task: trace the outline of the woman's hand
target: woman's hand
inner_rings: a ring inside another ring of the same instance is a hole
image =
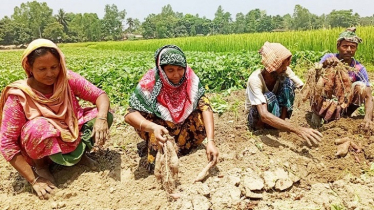
[[[214,141],[209,141],[206,146],[206,152],[208,161],[213,163],[213,166],[217,164],[218,160],[219,152],[216,146],[215,145]]]
[[[94,136],[95,140],[95,142],[99,147],[104,145],[105,141],[108,139],[109,135],[108,123],[106,118],[96,118],[93,128],[92,135]]]
[[[46,179],[42,177],[39,177],[36,181],[32,186],[35,191],[36,192],[38,197],[43,200],[44,199],[48,199],[50,195],[51,195],[53,191],[56,187],[53,183]]]
[[[312,142],[316,145],[320,143],[323,136],[319,131],[309,128],[300,127],[298,130],[297,134],[305,140],[309,146],[312,146]]]
[[[161,146],[165,143],[167,139],[164,135],[169,133],[167,129],[164,127],[160,125],[156,124],[152,122],[151,122],[149,126],[150,126],[150,128],[154,134],[156,138],[158,144]]]

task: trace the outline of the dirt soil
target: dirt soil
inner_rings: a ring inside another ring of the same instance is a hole
[[[147,172],[144,166],[145,158],[138,155],[137,145],[142,142],[131,127],[123,123],[123,116],[116,115],[115,123],[111,130],[111,137],[103,150],[91,153],[91,157],[97,161],[99,166],[96,172],[80,164],[72,167],[52,166],[51,170],[57,181],[59,187],[49,200],[39,200],[30,186],[4,158],[0,157],[0,209],[12,210],[25,209],[334,209],[374,209],[374,169],[370,170],[374,157],[374,137],[358,129],[363,117],[345,118],[324,125],[318,130],[324,135],[322,144],[310,148],[295,134],[273,130],[251,131],[247,128],[244,107],[245,91],[241,90],[232,93],[224,99],[229,103],[227,111],[220,116],[215,113],[215,139],[220,152],[220,163],[210,170],[208,177],[201,183],[193,183],[194,179],[207,163],[204,146],[197,148],[187,155],[180,158],[178,190],[182,198],[173,201],[157,182],[155,176]],[[259,188],[253,191],[257,196],[248,195],[243,179],[246,173],[258,173],[261,182],[265,172],[276,168],[279,168],[297,177],[291,187],[283,190]],[[357,154],[352,150],[342,159],[335,156],[336,150],[335,139],[349,136],[355,142],[363,146],[364,151]],[[295,109],[290,121],[296,126],[310,127],[309,121],[311,114],[307,103],[301,103]]]

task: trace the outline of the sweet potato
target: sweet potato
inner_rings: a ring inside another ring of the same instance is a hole
[[[157,179],[162,185],[164,190],[166,190],[169,194],[173,192],[176,188],[176,182],[178,178],[178,168],[179,162],[177,154],[178,148],[176,145],[174,138],[168,135],[166,136],[167,140],[163,145],[158,147],[158,151],[156,156],[154,173]]]
[[[340,74],[342,78],[343,84],[344,89],[345,87],[345,94],[348,94],[348,96],[351,92],[351,87],[352,83],[350,78],[348,74],[348,70],[344,68],[340,70]]]
[[[209,169],[213,166],[213,162],[209,162],[205,167],[198,175],[195,179],[194,182],[198,182],[203,180],[208,174],[209,173]]]
[[[330,121],[332,118],[332,116],[336,116],[334,114],[336,110],[337,106],[337,102],[333,101],[332,100],[331,104],[327,110],[325,115],[324,118],[325,121]]]
[[[325,81],[323,77],[319,77],[318,81],[317,82],[315,87],[315,91],[314,95],[317,99],[318,96],[318,98],[322,95],[324,86],[325,85]]]
[[[340,119],[342,110],[341,105],[337,105],[337,108],[336,109],[334,118],[337,120]]]
[[[342,79],[340,75],[340,71],[338,70],[336,75],[335,77],[335,81],[334,81],[335,83],[334,94],[337,98],[338,100],[338,104],[340,104],[344,102],[344,90],[343,83]]]
[[[170,167],[173,178],[176,179],[178,178],[178,174],[179,160],[177,155],[175,146],[175,142],[171,141],[167,141],[167,147],[170,158],[169,163],[169,167]]]
[[[318,114],[321,109],[324,99],[320,96],[321,97],[315,97],[313,102],[312,100],[311,102],[311,108],[314,113]]]
[[[318,115],[319,114],[321,116],[323,116],[326,111],[330,106],[332,101],[328,99],[325,99],[322,104],[321,110],[320,108]]]
[[[336,156],[342,157],[346,155],[348,153],[348,149],[349,149],[351,142],[349,141],[347,141],[343,143],[339,145],[338,145],[337,149]]]
[[[324,80],[324,95],[328,98],[332,98],[332,95],[334,90],[335,80],[336,72],[334,68],[332,67],[330,67],[326,69],[326,72]]]
[[[359,153],[363,150],[362,149],[361,145],[359,146],[352,141],[351,142],[351,147],[356,151],[354,152]]]
[[[162,154],[161,156],[161,152],[159,149],[156,155],[155,164],[154,174],[157,180],[160,181],[161,181],[162,177],[161,172],[161,167],[162,163],[161,158]]]
[[[339,145],[348,141],[350,141],[350,138],[349,137],[345,137],[343,138],[337,139],[335,140],[335,144]]]

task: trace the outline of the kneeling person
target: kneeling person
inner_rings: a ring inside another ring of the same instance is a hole
[[[299,79],[289,67],[292,55],[290,51],[282,45],[278,43],[272,43],[266,42],[263,46],[260,51],[262,58],[263,69],[259,69],[253,72],[248,79],[246,93],[246,105],[248,112],[248,124],[251,129],[260,129],[268,126],[285,131],[290,131],[296,133],[306,141],[309,145],[316,144],[321,141],[322,134],[315,130],[294,125],[284,120],[286,118],[290,118],[293,110],[293,106],[295,95],[295,87],[299,88],[303,86],[303,82]]]

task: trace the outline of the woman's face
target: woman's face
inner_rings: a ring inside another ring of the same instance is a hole
[[[164,71],[169,80],[170,81],[174,84],[178,84],[181,80],[183,77],[185,72],[185,68],[180,66],[174,65],[165,65],[163,68]]]
[[[51,86],[55,83],[57,79],[61,69],[60,62],[52,53],[48,52],[47,53],[43,55],[36,58],[32,66],[31,67],[31,72],[36,82],[38,82],[40,86],[41,85]]]

